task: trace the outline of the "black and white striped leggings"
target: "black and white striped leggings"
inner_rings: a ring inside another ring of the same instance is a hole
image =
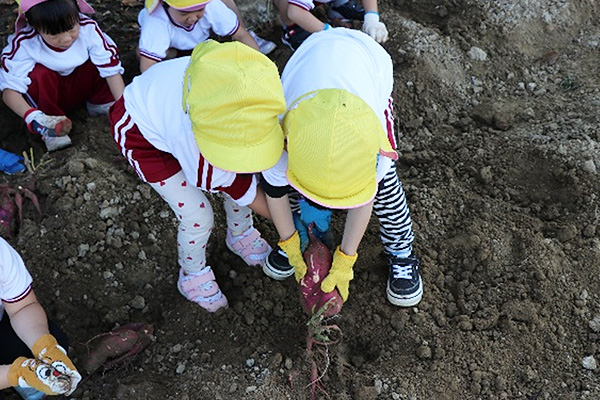
[[[414,240],[414,236],[410,214],[403,188],[397,174],[396,168],[394,163],[388,172],[379,183],[377,193],[374,200],[374,212],[379,221],[380,229],[380,235],[384,249],[388,254],[409,253],[412,249],[412,244]]]

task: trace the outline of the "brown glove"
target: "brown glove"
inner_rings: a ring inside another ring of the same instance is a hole
[[[71,379],[71,390],[66,393],[68,395],[72,393],[76,388],[82,377],[66,353],[65,349],[59,345],[54,337],[50,334],[46,334],[39,338],[33,346],[32,351],[37,358],[45,363],[50,365],[62,374],[68,375]]]
[[[64,394],[72,392],[71,377],[61,373],[56,369],[50,365],[36,359],[27,359],[24,357],[18,357],[9,368],[8,378],[11,386],[31,387],[47,394],[53,395]]]

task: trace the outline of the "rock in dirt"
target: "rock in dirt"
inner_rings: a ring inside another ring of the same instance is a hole
[[[582,365],[585,369],[590,370],[596,370],[597,368],[597,362],[594,356],[587,356],[582,359]]]

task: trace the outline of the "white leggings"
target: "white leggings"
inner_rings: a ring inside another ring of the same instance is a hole
[[[178,264],[187,272],[197,272],[206,267],[206,248],[214,223],[214,215],[212,207],[203,191],[199,188],[188,183],[185,174],[181,171],[163,181],[149,184],[169,205],[179,220],[177,241],[178,245]],[[253,226],[252,212],[249,207],[242,207],[236,204],[228,194],[221,193],[224,199],[224,205],[228,229],[233,236],[240,235]]]

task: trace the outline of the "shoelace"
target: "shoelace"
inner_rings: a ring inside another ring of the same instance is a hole
[[[412,266],[393,265],[392,267],[393,271],[393,275],[395,279],[412,279]]]

